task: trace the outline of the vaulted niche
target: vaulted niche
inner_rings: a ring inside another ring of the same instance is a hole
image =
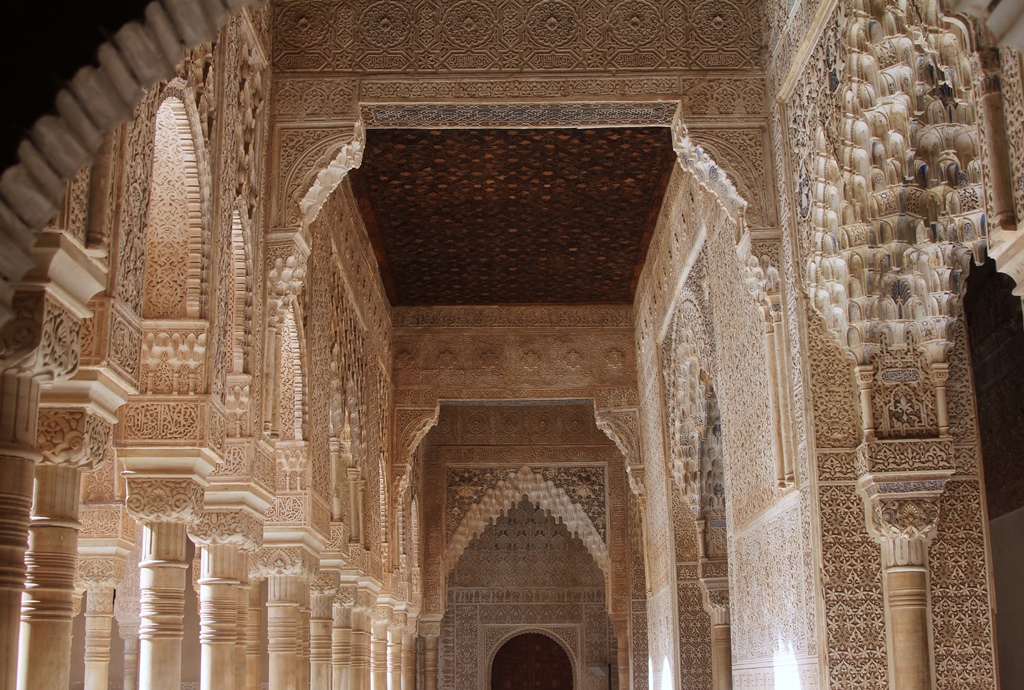
[[[499,647],[515,636],[532,631],[556,640],[572,660],[574,689],[602,690],[619,681],[616,666],[618,646],[609,608],[612,588],[617,596],[628,597],[628,583],[614,574],[624,572],[629,550],[614,547],[628,541],[628,522],[608,517],[626,502],[623,456],[596,424],[592,403],[573,401],[561,403],[442,404],[437,426],[424,439],[427,565],[425,608],[428,616],[436,602],[440,619],[440,686],[457,690],[475,690],[490,683],[489,674]],[[443,582],[439,591],[433,591],[429,564],[438,562]]]

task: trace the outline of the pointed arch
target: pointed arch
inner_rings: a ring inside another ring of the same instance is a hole
[[[470,507],[446,546],[444,557],[445,572],[450,572],[474,537],[478,535],[498,516],[515,507],[524,495],[538,507],[547,511],[554,517],[565,524],[571,533],[580,538],[607,578],[610,569],[607,547],[588,516],[563,490],[525,466],[508,480],[500,481],[497,486],[487,491],[477,503]]]
[[[144,276],[143,317],[151,319],[185,318],[196,319],[201,318],[204,271],[204,176],[201,161],[202,140],[196,136],[182,88],[168,88],[156,114],[152,178],[149,190],[150,200],[146,231],[146,268]]]

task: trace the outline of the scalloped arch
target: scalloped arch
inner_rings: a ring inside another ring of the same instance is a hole
[[[535,473],[527,465],[515,474],[511,480],[502,481],[495,487],[487,491],[481,499],[469,509],[445,548],[444,561],[446,573],[451,571],[473,538],[481,533],[496,518],[515,506],[524,495],[537,506],[545,510],[565,524],[572,533],[580,538],[607,578],[610,570],[607,546],[583,509],[572,501],[565,491]]]

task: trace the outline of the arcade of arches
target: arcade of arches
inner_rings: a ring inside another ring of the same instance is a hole
[[[1024,69],[1011,42],[1015,2],[961,2],[929,0],[409,0],[157,0],[107,42],[29,132],[0,186],[0,689],[471,690],[548,687],[563,690],[888,689],[983,690],[1024,686],[1024,599],[1014,581],[1024,562],[1024,328],[1015,285],[1024,263]]]

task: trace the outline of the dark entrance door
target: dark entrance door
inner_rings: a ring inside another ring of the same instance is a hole
[[[572,667],[569,657],[559,644],[547,636],[536,633],[524,633],[509,640],[500,648],[494,658],[491,673],[491,690],[573,690],[573,676]]]

